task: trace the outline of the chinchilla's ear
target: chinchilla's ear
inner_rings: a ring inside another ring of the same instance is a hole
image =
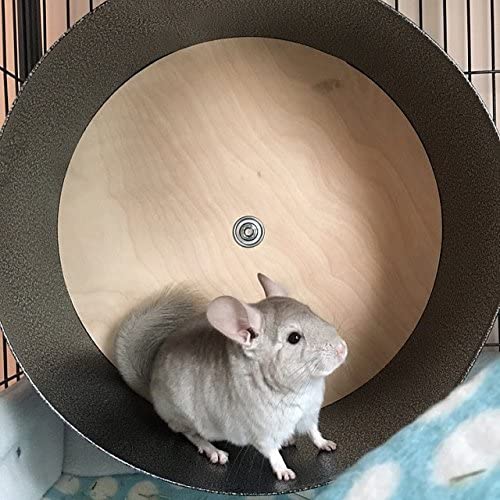
[[[277,296],[284,297],[288,297],[288,293],[286,289],[266,276],[260,273],[259,272],[257,276],[260,283],[264,290],[265,294],[267,298]]]
[[[259,310],[252,306],[245,304],[234,298],[229,296],[223,296],[215,299],[208,305],[207,312],[207,318],[210,324],[217,330],[232,340],[244,346],[251,346],[262,326],[262,316]]]

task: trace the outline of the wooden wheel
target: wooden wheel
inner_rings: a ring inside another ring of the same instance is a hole
[[[441,246],[441,218],[439,198],[431,166],[416,132],[392,100],[367,77],[341,60],[302,45],[271,39],[242,38],[203,43],[165,57],[133,77],[106,102],[87,128],[75,152],[66,177],[60,205],[59,244],[66,283],[79,316],[98,347],[112,360],[112,334],[115,323],[142,298],[173,282],[190,282],[210,297],[228,293],[250,302],[262,298],[255,273],[262,272],[285,284],[293,296],[305,302],[340,329],[350,348],[348,364],[329,378],[325,403],[336,401],[368,381],[392,359],[411,334],[424,309],[434,283]],[[266,229],[262,242],[253,248],[240,247],[233,238],[233,226],[241,216],[256,216]]]

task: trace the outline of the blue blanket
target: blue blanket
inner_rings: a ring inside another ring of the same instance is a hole
[[[287,499],[312,498],[319,500],[341,499],[346,500],[402,500],[479,499],[483,500],[500,499],[500,360],[496,360],[459,387],[445,399],[397,434],[382,446],[366,455],[354,466],[343,474],[332,484],[326,487],[297,495],[280,496]],[[210,495],[172,486],[167,483],[138,474],[130,474],[96,478],[87,478],[65,475],[46,494],[45,499],[58,500],[65,498],[124,499],[136,500],[170,498],[191,499],[195,500],[224,498],[217,495]]]

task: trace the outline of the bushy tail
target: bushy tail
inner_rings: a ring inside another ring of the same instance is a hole
[[[202,301],[196,294],[179,288],[172,288],[165,291],[153,299],[148,301],[129,314],[121,324],[118,329],[115,342],[115,360],[119,371],[126,382],[133,390],[146,399],[150,399],[149,390],[151,371],[154,359],[164,339],[169,335],[178,331],[192,318],[203,310]]]

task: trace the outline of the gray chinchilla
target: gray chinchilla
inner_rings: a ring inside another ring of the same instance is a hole
[[[319,450],[334,451],[336,444],[323,438],[318,428],[318,416],[323,399],[325,378],[346,361],[347,345],[339,336],[335,328],[312,312],[309,307],[287,296],[286,290],[260,273],[258,277],[267,297],[256,304],[247,304],[228,296],[219,297],[207,304],[193,293],[177,288],[170,289],[129,315],[121,325],[116,338],[115,349],[117,367],[127,384],[136,392],[153,403],[155,410],[173,431],[181,433],[214,463],[225,464],[228,460],[228,454],[212,445],[210,441],[227,441],[240,446],[252,445],[268,458],[275,474],[281,480],[295,479],[295,473],[287,467],[280,453],[281,448],[292,443],[296,435],[307,434]]]

